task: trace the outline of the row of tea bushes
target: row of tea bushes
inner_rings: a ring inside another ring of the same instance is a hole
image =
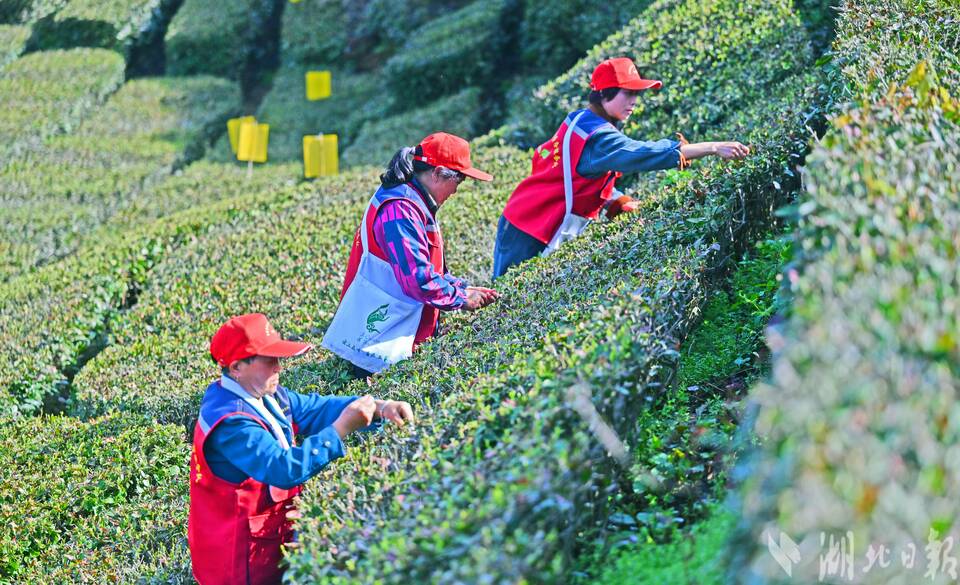
[[[652,0],[615,0],[599,3],[588,0],[569,0],[555,1],[523,0],[523,20],[520,30],[520,45],[523,70],[531,74],[547,74],[551,77],[565,71],[572,66],[592,48],[603,41],[608,35],[620,29],[645,9]]]
[[[33,33],[30,43],[32,49],[43,50],[74,47],[100,47],[119,51],[129,56],[135,48],[155,42],[162,33],[178,0],[69,0],[36,0],[24,14],[24,20],[32,23]]]
[[[709,273],[722,267],[750,240],[753,229],[766,229],[792,178],[790,169],[806,149],[804,122],[813,97],[805,92],[818,78],[805,76],[794,80],[764,102],[740,114],[735,126],[758,146],[756,155],[740,164],[707,166],[691,177],[644,196],[644,210],[625,220],[596,226],[549,258],[534,259],[497,282],[502,300],[376,379],[377,391],[417,404],[421,422],[410,431],[392,431],[352,451],[315,484],[307,496],[301,540],[305,549],[291,559],[293,582],[472,582],[483,581],[557,582],[565,574],[576,534],[604,520],[607,496],[619,489],[618,451],[642,434],[637,416],[669,390],[679,356],[676,347],[698,314]]]
[[[281,53],[285,64],[335,63],[342,69],[357,72],[377,69],[398,50],[413,33],[426,23],[439,18],[467,4],[469,0],[301,0],[285,5],[282,21]]]
[[[663,81],[662,89],[643,92],[624,131],[628,134],[655,140],[679,131],[692,141],[724,139],[707,134],[709,129],[722,121],[725,116],[758,99],[765,99],[770,88],[784,78],[804,70],[812,60],[810,42],[791,0],[737,2],[726,0],[705,3],[691,0],[659,0],[651,5],[630,24],[595,47],[572,69],[536,91],[536,98],[519,110],[518,131],[522,139],[537,144],[552,133],[565,114],[585,105],[591,74],[597,63],[611,57],[626,56],[634,59],[642,76]]]
[[[90,232],[140,197],[145,181],[167,175],[177,166],[199,157],[212,136],[219,132],[227,117],[239,106],[239,96],[235,85],[214,77],[137,79],[126,84],[74,132],[50,138],[41,146],[13,159],[0,173],[4,203],[8,210],[0,227],[0,241],[5,251],[0,273],[7,279],[72,253]]]
[[[276,0],[244,0],[225,4],[209,0],[185,0],[171,21],[164,40],[166,71],[167,75],[212,75],[240,81],[247,87],[256,81],[261,69],[276,67],[274,30],[279,24],[282,3]]]
[[[190,184],[172,192],[142,185],[147,178],[159,179],[188,154],[187,145],[199,143],[208,119],[224,115],[213,110],[236,98],[235,87],[220,80],[199,78],[191,80],[139,80],[126,85],[77,135],[52,138],[45,149],[5,168],[7,199],[20,204],[9,207],[2,226],[10,252],[5,258],[12,275],[3,288],[4,308],[1,317],[6,335],[1,343],[0,378],[9,402],[21,413],[38,409],[44,397],[54,394],[67,381],[67,373],[103,330],[103,317],[127,302],[128,288],[137,284],[154,253],[149,236],[133,237],[114,254],[109,246],[126,227],[142,227],[140,222],[188,207],[191,201],[200,197]],[[56,263],[13,278],[15,270],[28,270],[41,250],[38,241],[20,242],[29,233],[37,234],[43,230],[57,238],[58,254],[72,250],[82,242],[94,248],[79,259]],[[79,225],[87,231],[107,222],[105,229],[88,235],[78,231],[74,241],[63,238]],[[208,197],[219,197],[223,192],[205,187]],[[221,186],[230,168],[217,178]]]
[[[150,270],[161,258],[220,221],[237,218],[280,202],[296,183],[297,169],[291,165],[258,170],[251,182],[237,167],[198,162],[166,181],[154,185],[95,233],[77,254],[0,285],[0,297],[6,302],[0,314],[0,327],[6,333],[0,341],[0,411],[5,415],[30,414],[39,410],[44,401],[53,403],[69,386],[80,365],[110,339],[110,331],[118,317],[133,304],[147,282]]]
[[[387,88],[399,111],[421,107],[425,103],[471,86],[487,89],[500,83],[512,71],[511,57],[519,12],[516,0],[477,1],[457,11],[433,20],[412,33],[403,48],[385,64],[383,72]]]
[[[244,1],[223,3],[212,2],[205,0],[185,0],[171,21],[164,39],[167,75],[193,75],[204,74],[238,80],[245,62],[245,41],[252,33],[249,15],[252,3]]]
[[[443,131],[469,139],[483,130],[482,112],[483,100],[481,89],[469,87],[457,93],[437,100],[422,107],[388,117],[372,118],[364,124],[355,138],[342,153],[343,165],[354,165],[369,164],[384,167],[401,146],[412,146],[431,133]]]
[[[151,581],[162,582],[189,582],[189,562],[186,539],[189,444],[185,444],[181,427],[157,424],[143,417],[115,414],[89,421],[57,416],[32,417],[0,425],[0,521],[5,528],[0,533],[0,581],[7,583],[93,583]]]
[[[772,381],[752,390],[759,409],[756,424],[762,447],[744,469],[743,524],[730,572],[746,583],[778,582],[781,572],[766,550],[768,539],[778,540],[782,531],[800,545],[800,556],[792,570],[795,579],[811,582],[824,575],[824,565],[817,563],[832,542],[855,548],[854,569],[861,583],[954,582],[948,561],[939,562],[957,536],[960,415],[957,396],[960,385],[960,272],[956,256],[960,246],[960,40],[957,30],[960,15],[955,2],[935,1],[912,3],[866,0],[848,4],[841,13],[834,47],[835,75],[850,101],[833,116],[831,132],[813,149],[807,170],[807,196],[797,210],[800,217],[799,245],[805,261],[793,279],[794,317],[768,336],[775,355]],[[885,548],[893,562],[868,568],[862,562],[867,549]],[[915,566],[901,559],[909,557],[911,544],[918,552]],[[847,573],[826,573],[839,581]]]
[[[10,62],[16,59],[23,52],[30,35],[30,31],[29,27],[18,25],[8,25],[0,24],[0,71]]]
[[[282,204],[285,193],[293,192],[298,170],[290,165],[257,170],[252,181],[235,166],[198,163],[173,177],[150,188],[95,233],[75,255],[0,285],[0,298],[5,299],[0,315],[0,328],[6,333],[0,340],[0,413],[5,417],[36,413],[45,403],[55,410],[65,407],[60,400],[70,394],[73,377],[85,362],[113,338],[111,332],[124,312],[134,305],[156,262],[221,221],[237,221],[240,217]]]
[[[31,146],[36,146],[45,138],[55,133],[75,128],[82,118],[123,83],[124,61],[117,53],[100,49],[75,49],[67,51],[53,51],[28,54],[8,64],[0,75],[0,98],[4,105],[0,113],[0,157],[4,165],[19,152]]]
[[[188,423],[194,417],[202,390],[218,375],[208,355],[209,336],[231,315],[255,311],[267,313],[280,331],[318,342],[336,308],[351,242],[365,205],[378,184],[378,169],[362,169],[294,187],[264,192],[261,197],[274,203],[242,214],[224,214],[221,222],[167,255],[152,270],[135,308],[123,315],[112,332],[113,343],[84,367],[74,382],[77,397],[71,412],[88,416],[116,408],[149,414],[161,422]],[[509,186],[519,181],[526,169],[525,157],[514,149],[491,149],[475,155],[476,164],[494,174],[497,180],[488,184],[464,183],[459,194],[440,210],[450,271],[481,283],[488,278],[495,224]],[[313,364],[327,354],[318,351],[304,360]]]

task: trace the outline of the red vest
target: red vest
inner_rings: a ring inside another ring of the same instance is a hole
[[[397,199],[405,199],[414,203],[416,208],[420,212],[427,230],[426,234],[429,247],[430,261],[435,271],[441,274],[446,273],[443,251],[443,239],[436,219],[426,210],[425,197],[409,183],[389,189],[380,188],[374,195],[370,204],[370,211],[367,215],[368,246],[372,254],[389,263],[389,258],[376,242],[373,227],[377,212],[386,202]],[[413,345],[414,349],[421,343],[434,335],[436,331],[440,310],[425,303],[420,323],[415,336]],[[341,300],[355,277],[362,254],[362,245],[360,235],[360,226],[356,232],[354,237],[344,282],[340,296]]]
[[[230,416],[249,416],[270,431],[269,426],[252,407],[217,383],[207,388],[195,429],[190,469],[190,507],[188,525],[188,538],[194,577],[200,585],[255,585],[281,583],[281,544],[292,541],[293,530],[284,515],[294,507],[291,501],[300,491],[300,487],[284,490],[267,485],[250,478],[238,484],[223,480],[213,474],[204,457],[204,442],[216,426]],[[289,402],[284,389],[280,388],[275,397],[285,412],[289,413]],[[296,434],[297,428],[288,414],[288,420]]]
[[[568,115],[554,136],[537,148],[533,157],[531,174],[516,187],[506,205],[503,215],[512,225],[545,244],[550,242],[563,220],[565,212],[565,202],[561,148],[571,122],[581,111],[577,111]],[[615,182],[621,173],[609,172],[598,178],[586,178],[577,173],[576,168],[588,138],[599,129],[611,124],[588,109],[584,113],[574,130],[569,143],[573,188],[573,214],[594,220],[613,191]]]

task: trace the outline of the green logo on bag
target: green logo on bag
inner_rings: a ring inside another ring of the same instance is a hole
[[[383,304],[368,315],[366,321],[366,327],[369,332],[374,333],[380,333],[375,326],[376,322],[387,321],[387,314],[388,304]]]

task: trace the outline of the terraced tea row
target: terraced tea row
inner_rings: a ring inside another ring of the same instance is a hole
[[[816,564],[818,542],[827,536],[838,544],[854,533],[859,549],[885,547],[898,561],[865,569],[858,561],[857,573],[863,583],[915,582],[928,578],[946,583],[950,570],[933,555],[912,565],[898,560],[914,546],[928,551],[956,536],[959,419],[957,392],[960,387],[960,273],[957,268],[960,226],[960,147],[960,36],[956,35],[960,14],[952,2],[907,3],[869,0],[841,13],[834,52],[834,79],[851,101],[834,114],[831,131],[815,148],[808,163],[808,196],[799,206],[804,264],[793,279],[794,311],[792,319],[770,337],[775,352],[772,381],[752,391],[760,407],[756,430],[765,441],[742,475],[748,479],[742,499],[745,518],[732,567],[741,579],[765,583],[779,578],[779,568],[766,553],[767,533],[776,539],[781,531],[800,544],[801,562],[792,568],[796,579],[812,580],[824,570]]]
[[[68,51],[55,51],[32,53],[9,63],[0,73],[0,97],[5,105],[0,114],[0,156],[6,165],[10,159],[30,147],[36,147],[46,138],[58,132],[76,127],[85,116],[123,83],[124,62],[115,52],[97,49],[75,49]]]
[[[28,273],[38,266],[69,255],[99,226],[134,203],[141,196],[145,181],[162,178],[176,167],[196,158],[238,105],[239,97],[236,87],[226,81],[213,78],[158,78],[130,81],[98,111],[71,133],[48,138],[42,145],[10,160],[0,172],[0,195],[6,208],[0,239],[5,252],[0,273],[6,279]]]
[[[811,47],[800,17],[790,0],[736,2],[720,0],[705,3],[691,0],[660,0],[654,3],[626,27],[595,47],[572,69],[539,89],[523,111],[524,121],[521,129],[530,134],[542,136],[552,132],[558,119],[584,101],[592,72],[597,63],[612,55],[631,55],[643,76],[663,81],[663,90],[643,93],[625,129],[627,133],[658,138],[676,131],[683,132],[691,142],[713,139],[705,134],[731,113],[738,111],[751,102],[765,97],[770,88],[811,63]]]

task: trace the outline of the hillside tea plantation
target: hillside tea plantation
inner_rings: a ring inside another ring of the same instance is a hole
[[[345,436],[344,454],[302,485],[295,525],[298,545],[283,547],[283,582],[333,584],[956,583],[960,463],[960,271],[960,6],[949,0],[616,0],[600,6],[578,0],[356,0],[266,0],[220,3],[204,0],[0,0],[0,524],[0,583],[193,583],[187,532],[191,484],[205,474],[191,446],[204,389],[222,373],[210,358],[210,338],[231,316],[262,312],[286,339],[311,343],[315,350],[282,361],[281,386],[306,395],[365,395],[410,403],[417,421]],[[475,312],[443,311],[439,332],[406,359],[365,380],[320,344],[336,313],[356,228],[394,152],[440,130],[469,139],[473,165],[495,176],[491,182],[466,180],[438,212],[446,267],[471,285],[496,288],[499,300]],[[643,78],[662,80],[662,89],[642,92],[621,131],[635,140],[742,141],[751,151],[742,161],[703,157],[686,168],[625,175],[617,186],[636,201],[635,212],[597,221],[553,254],[534,257],[491,282],[498,221],[512,190],[531,173],[532,148],[548,140],[569,112],[586,107],[592,72],[611,57],[630,57]],[[266,162],[238,162],[227,135],[227,120],[249,115],[270,127]],[[304,180],[303,137],[337,134],[339,174]],[[331,97],[307,101],[305,74],[331,71]],[[263,534],[245,510],[241,531]]]

